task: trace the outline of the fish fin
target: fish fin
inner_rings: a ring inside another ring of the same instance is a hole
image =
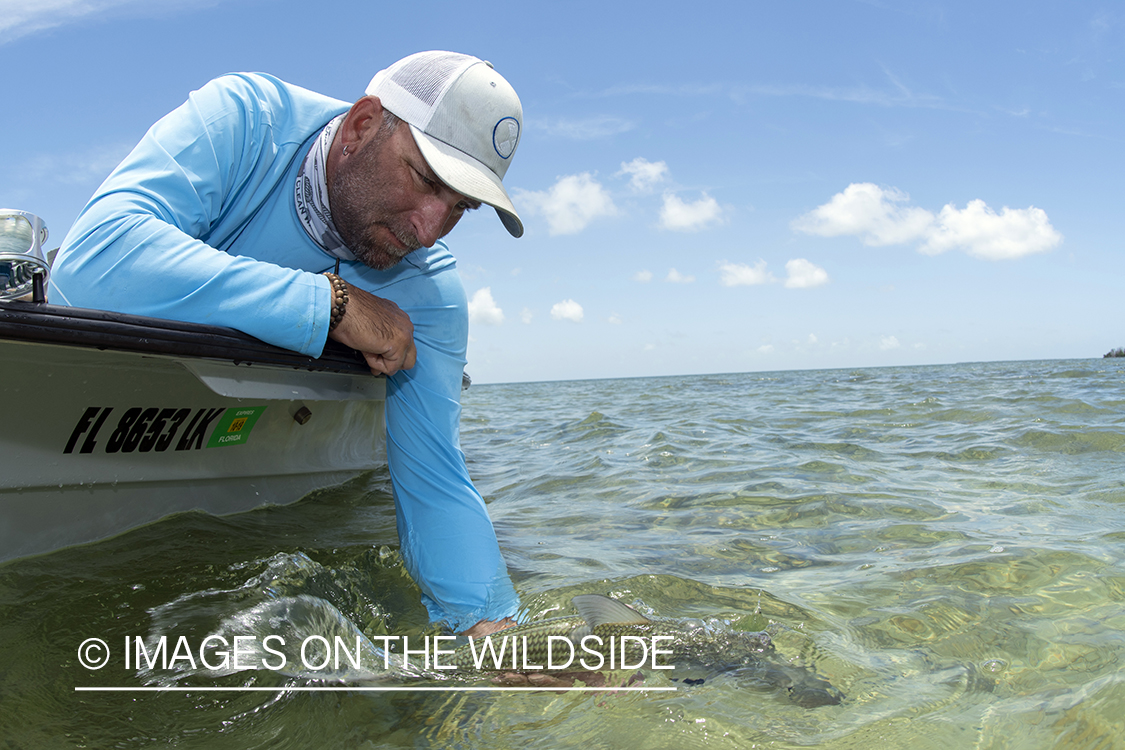
[[[647,624],[651,621],[632,608],[618,601],[602,595],[581,595],[573,598],[572,603],[587,622],[591,629],[604,624]]]
[[[582,639],[592,634],[592,629],[590,625],[585,623],[576,627],[569,633],[569,637],[572,642],[581,643]]]

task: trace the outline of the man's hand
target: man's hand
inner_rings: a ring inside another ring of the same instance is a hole
[[[413,326],[408,316],[392,301],[379,298],[349,283],[348,288],[348,301],[344,317],[333,331],[329,332],[329,337],[358,351],[363,355],[372,373],[390,376],[402,369],[411,369],[416,363],[416,349],[413,336]]]
[[[516,625],[516,622],[510,618],[504,618],[503,620],[495,621],[481,620],[466,630],[461,632],[460,635],[476,638],[488,635]]]

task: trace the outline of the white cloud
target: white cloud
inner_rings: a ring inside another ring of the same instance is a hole
[[[517,191],[517,202],[529,212],[543,215],[547,219],[550,235],[574,234],[583,230],[592,220],[601,216],[615,215],[617,210],[610,195],[589,172],[561,177],[548,191]]]
[[[614,325],[618,325],[622,324],[623,320],[618,314],[614,312],[607,318],[607,322]]]
[[[522,310],[520,314],[521,321],[525,324],[530,324],[533,318],[533,313],[530,309],[525,307]]]
[[[661,228],[677,231],[697,231],[719,222],[722,218],[722,210],[717,201],[705,193],[699,200],[692,203],[686,203],[677,196],[671,193],[665,193],[663,205],[660,216],[660,224]]]
[[[106,16],[119,18],[126,15],[149,17],[180,9],[193,10],[218,4],[223,0],[134,0],[33,0],[0,0],[0,44],[4,44],[36,32],[70,24],[90,17],[104,23]]]
[[[895,336],[886,336],[881,337],[879,346],[880,350],[887,351],[900,348],[901,345]]]
[[[805,259],[794,259],[787,262],[786,267],[788,276],[784,283],[785,288],[810,288],[829,283],[829,278],[826,271]]]
[[[490,287],[486,287],[477,291],[468,303],[468,316],[471,323],[490,325],[500,325],[504,319],[503,313],[494,300],[491,294]]]
[[[648,270],[643,270],[636,273],[632,278],[636,281],[642,283],[647,283],[651,281],[654,275]]]
[[[721,262],[720,267],[721,276],[720,283],[724,286],[758,285],[774,282],[775,278],[766,269],[766,261],[760,260],[753,266],[727,262]]]
[[[761,84],[747,85],[742,83],[724,84],[715,83],[674,85],[662,84],[636,84],[613,86],[597,93],[604,97],[619,97],[623,95],[642,94],[666,97],[721,96],[741,103],[749,96],[808,97],[832,101],[840,101],[889,107],[901,107],[964,110],[959,104],[948,101],[937,95],[913,91],[888,69],[884,68],[888,83],[880,87],[864,84],[845,87],[815,86],[802,84],[792,85]]]
[[[760,346],[757,350],[759,353],[766,354],[771,354],[774,350],[774,345],[770,344]]]
[[[91,191],[107,177],[110,173],[128,154],[133,146],[129,144],[119,144],[115,146],[98,146],[83,152],[65,152],[34,155],[18,167],[23,180],[37,184],[52,183],[71,185],[89,185]]]
[[[854,183],[822,205],[792,222],[794,230],[821,236],[857,235],[865,245],[876,246],[917,242],[922,253],[937,254],[958,247],[975,257],[991,260],[1013,259],[1052,249],[1062,241],[1062,235],[1052,227],[1046,213],[1039,208],[1017,209],[1003,208],[998,214],[979,199],[970,201],[965,209],[959,210],[949,203],[936,215],[925,209],[907,205],[910,196],[895,188],[885,189],[871,183]]]
[[[582,322],[583,316],[583,310],[580,304],[571,299],[566,299],[554,305],[550,312],[551,317],[556,320],[569,320],[576,323]]]
[[[0,4],[0,43],[11,41],[34,32],[66,24],[83,17],[117,6],[127,4],[131,0],[103,0],[99,3],[95,0],[37,0],[33,3],[25,0],[3,0]]]
[[[1034,207],[1014,210],[1004,206],[999,215],[979,199],[971,201],[964,210],[958,210],[951,204],[944,206],[938,217],[938,225],[920,250],[926,254],[937,254],[956,247],[962,248],[971,255],[988,260],[1006,260],[1049,250],[1062,242],[1062,235],[1050,225],[1047,215],[1043,210]]]
[[[636,125],[631,121],[608,115],[603,115],[577,119],[560,119],[552,121],[533,121],[530,125],[543,129],[550,135],[579,141],[599,139],[619,134],[633,129]]]
[[[695,281],[695,277],[690,275],[683,275],[674,268],[670,269],[665,281],[673,283],[691,283]]]
[[[822,236],[856,235],[860,237],[864,244],[875,246],[904,243],[923,237],[933,222],[933,214],[920,208],[899,205],[909,200],[909,195],[896,189],[884,190],[871,183],[854,183],[822,205],[791,223],[797,231]]]
[[[655,185],[665,180],[669,169],[664,161],[650,162],[643,158],[639,157],[630,162],[623,162],[618,176],[626,174],[630,176],[630,186],[633,191],[643,193],[651,191]]]

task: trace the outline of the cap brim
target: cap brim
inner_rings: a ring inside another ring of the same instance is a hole
[[[427,163],[441,180],[456,192],[493,207],[507,230],[515,238],[521,237],[524,230],[522,223],[499,177],[482,163],[462,151],[424,133],[414,126],[407,123],[418,147]]]

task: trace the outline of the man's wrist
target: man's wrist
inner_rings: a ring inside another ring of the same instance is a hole
[[[348,286],[346,282],[334,273],[327,272],[323,274],[329,279],[332,305],[330,315],[330,323],[329,332],[333,331],[343,319],[345,315],[349,297],[348,292]]]

